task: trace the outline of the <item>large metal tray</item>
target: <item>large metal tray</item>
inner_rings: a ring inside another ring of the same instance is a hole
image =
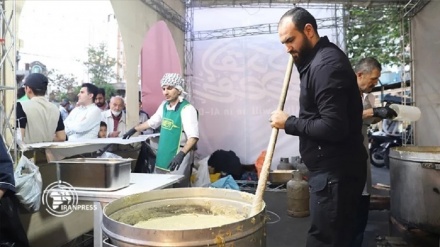
[[[77,189],[85,190],[106,191],[114,191],[128,186],[130,182],[131,164],[132,159],[99,158],[76,158],[70,159],[52,162],[57,164],[57,179],[70,184]]]

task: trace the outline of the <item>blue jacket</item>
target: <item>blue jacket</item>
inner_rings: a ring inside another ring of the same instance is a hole
[[[0,189],[6,189],[6,193],[7,195],[8,191],[15,193],[15,190],[16,191],[14,178],[13,163],[3,140],[3,138],[0,134]]]

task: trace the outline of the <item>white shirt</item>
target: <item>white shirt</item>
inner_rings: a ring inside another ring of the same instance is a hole
[[[185,143],[187,139],[192,138],[199,138],[198,118],[196,109],[190,104],[182,109],[181,114],[182,126],[184,133],[182,137],[187,137],[185,138],[181,138],[181,144]],[[147,121],[148,125],[154,129],[158,128],[161,125],[163,116],[163,105],[168,101],[163,101],[157,110],[151,118]],[[177,104],[171,107],[167,104],[167,110],[174,110]]]
[[[374,108],[375,102],[375,98],[373,94],[369,93],[368,94],[364,93],[363,96],[363,110],[368,110],[366,109]],[[363,119],[363,124],[365,125],[369,125],[373,122],[374,118],[372,117],[370,118]]]
[[[109,134],[114,131],[114,121],[111,112],[111,110],[108,110],[101,112],[101,121],[105,122],[107,126],[107,138]],[[121,118],[120,118],[117,130],[120,131],[119,136],[120,137],[122,137],[126,132],[126,114],[123,110],[121,113]]]
[[[101,116],[101,111],[94,103],[87,106],[78,106],[73,109],[68,116],[64,122],[65,127],[65,131],[68,137],[68,140],[91,139],[98,138],[98,134],[100,126]]]

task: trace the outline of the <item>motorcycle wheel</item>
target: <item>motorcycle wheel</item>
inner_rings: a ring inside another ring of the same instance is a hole
[[[386,150],[388,151],[384,153],[384,165],[387,166],[385,167],[389,169],[390,167],[389,151],[390,150]]]
[[[380,168],[385,166],[386,164],[386,151],[381,148],[376,148],[372,150],[370,150],[370,161],[373,166]]]

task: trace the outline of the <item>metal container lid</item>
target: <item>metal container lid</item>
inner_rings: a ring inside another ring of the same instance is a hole
[[[113,165],[125,163],[133,161],[135,159],[128,158],[124,158],[120,159],[116,158],[74,158],[70,159],[67,159],[58,161],[54,161],[50,163],[67,164],[108,164]]]
[[[391,148],[389,156],[391,158],[402,160],[405,160],[419,162],[427,162],[440,163],[440,146],[406,146],[404,147],[397,147]]]

